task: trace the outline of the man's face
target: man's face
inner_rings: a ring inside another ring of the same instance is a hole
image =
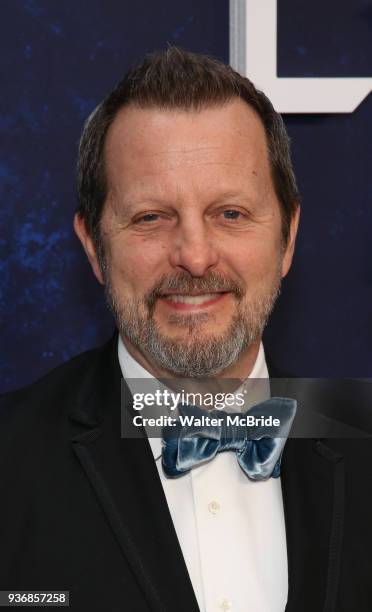
[[[258,116],[243,102],[237,99],[223,106],[196,111],[176,111],[128,107],[119,112],[108,132],[105,149],[108,196],[104,206],[101,229],[104,258],[102,274],[95,263],[96,276],[106,285],[106,294],[116,317],[119,329],[128,346],[145,356],[148,362],[173,375],[203,376],[221,373],[237,361],[258,342],[280,287],[281,278],[288,272],[292,255],[296,222],[292,224],[292,239],[285,250],[282,240],[280,207],[272,184],[264,129]]]

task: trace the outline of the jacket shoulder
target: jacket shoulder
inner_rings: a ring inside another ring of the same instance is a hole
[[[19,420],[26,427],[36,420],[40,423],[40,419],[49,420],[52,416],[64,418],[66,414],[75,404],[87,380],[91,381],[101,364],[108,349],[112,348],[114,338],[103,346],[86,351],[74,357],[51,371],[37,381],[21,389],[4,394],[0,396],[0,432],[13,427],[19,428]]]

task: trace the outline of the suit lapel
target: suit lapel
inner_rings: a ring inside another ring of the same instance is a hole
[[[74,424],[73,448],[95,492],[106,519],[147,600],[151,610],[178,610],[186,612],[198,611],[198,607],[171,518],[152,453],[147,438],[137,439],[122,439],[120,417],[120,384],[121,372],[117,357],[117,336],[106,348],[85,384],[77,405],[70,416]]]
[[[344,509],[344,458],[335,452],[322,440],[299,438],[287,440],[283,455],[281,476],[287,543],[289,589],[286,612],[310,611],[329,612],[336,612],[336,600],[338,587],[342,545]],[[271,366],[270,370],[271,384],[272,395],[290,396],[290,389],[280,373]]]

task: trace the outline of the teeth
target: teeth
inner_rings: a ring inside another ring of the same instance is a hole
[[[207,294],[191,296],[192,295],[166,295],[166,299],[170,301],[194,305],[199,305],[216,298],[218,294]]]

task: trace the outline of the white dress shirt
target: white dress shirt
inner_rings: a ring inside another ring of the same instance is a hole
[[[167,478],[163,471],[161,461],[161,439],[151,438],[149,440],[183,555],[201,612],[283,612],[287,601],[288,585],[286,538],[280,478],[257,482],[250,481],[238,464],[235,452],[219,453],[213,460],[194,468],[187,474],[177,479]],[[129,353],[119,336],[118,354],[122,373],[130,389],[131,379],[154,378]],[[269,378],[262,342],[256,361],[249,378]]]

